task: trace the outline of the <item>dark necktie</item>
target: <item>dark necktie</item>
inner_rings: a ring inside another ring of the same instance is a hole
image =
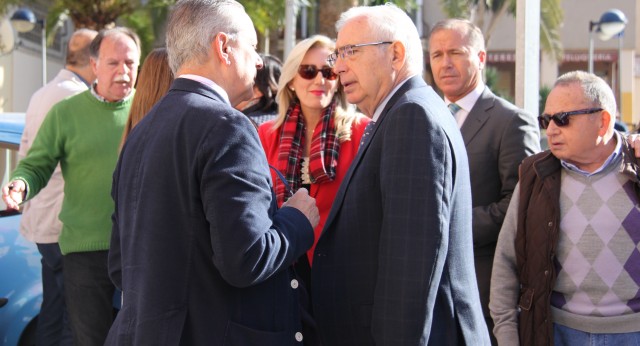
[[[364,145],[365,141],[370,134],[372,132],[375,125],[375,123],[374,121],[370,121],[365,128],[363,136],[361,138],[359,149]]]

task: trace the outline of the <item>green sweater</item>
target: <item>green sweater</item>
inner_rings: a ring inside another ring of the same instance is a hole
[[[45,187],[57,164],[60,163],[63,177],[65,182],[63,203],[59,218],[64,225],[59,239],[59,244],[63,254],[105,250],[109,249],[112,222],[111,217],[114,210],[114,204],[110,195],[112,182],[112,175],[117,161],[119,144],[131,104],[132,96],[121,102],[108,103],[100,101],[89,90],[64,100],[54,106],[46,116],[26,157],[20,161],[11,179],[23,179],[27,185],[27,194],[26,199],[30,199]]]

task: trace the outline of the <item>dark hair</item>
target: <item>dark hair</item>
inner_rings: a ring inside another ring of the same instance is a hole
[[[141,46],[139,37],[135,32],[130,29],[126,27],[113,27],[115,28],[101,30],[91,43],[90,48],[90,53],[92,58],[97,59],[99,56],[99,52],[101,44],[105,37],[112,36],[119,34],[123,34],[130,37],[135,43],[139,51]]]
[[[252,111],[270,111],[276,114],[278,107],[276,97],[278,89],[278,82],[281,76],[282,62],[277,57],[266,54],[259,54],[263,62],[263,68],[257,71],[255,79],[255,86],[263,95],[258,103],[249,109]]]

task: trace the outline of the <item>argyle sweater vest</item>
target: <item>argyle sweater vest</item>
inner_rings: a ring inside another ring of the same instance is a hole
[[[629,315],[638,314],[633,319],[640,318],[640,218],[640,208],[638,198],[633,189],[633,183],[624,175],[618,173],[621,157],[602,171],[589,177],[563,169],[560,198],[561,222],[556,258],[557,280],[551,298],[551,305],[566,317],[592,317],[594,321],[601,317]]]

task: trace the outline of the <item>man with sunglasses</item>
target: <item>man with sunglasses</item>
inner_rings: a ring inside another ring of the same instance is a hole
[[[636,345],[640,342],[640,252],[640,184],[637,154],[621,134],[614,130],[616,103],[612,90],[600,77],[576,70],[559,77],[547,99],[544,113],[539,118],[540,125],[547,130],[549,150],[525,159],[520,168],[520,180],[514,192],[498,241],[491,284],[490,310],[495,323],[494,332],[500,344],[512,344],[517,340],[523,345],[585,345],[589,344]]]
[[[368,7],[355,7],[342,14],[338,22],[337,50],[329,59],[343,86],[348,100],[372,118],[356,156],[339,189],[314,253],[312,272],[312,296],[313,308],[323,345],[489,345],[489,336],[482,314],[473,265],[471,223],[471,194],[467,156],[460,132],[441,98],[422,80],[423,54],[418,31],[406,13],[393,4]]]
[[[475,270],[484,317],[490,331],[494,327],[488,310],[491,272],[494,254],[499,232],[518,178],[518,166],[524,158],[540,151],[539,130],[534,116],[528,113],[494,94],[483,82],[482,75],[486,60],[486,54],[483,34],[480,29],[468,20],[458,19],[446,19],[435,24],[431,31],[429,42],[430,63],[435,84],[442,90],[446,103],[452,111],[464,140],[469,162],[472,196],[472,216]]]

